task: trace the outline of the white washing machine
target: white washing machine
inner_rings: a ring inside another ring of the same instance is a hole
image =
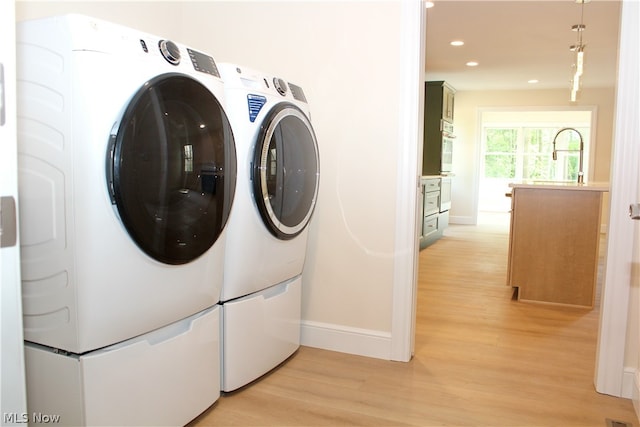
[[[80,425],[185,424],[217,399],[221,390],[204,375],[219,376],[219,300],[224,260],[225,230],[235,191],[236,160],[233,136],[224,106],[224,86],[212,56],[166,39],[85,16],[70,15],[17,23],[19,181],[24,323],[29,409],[61,415],[63,424]]]
[[[296,351],[300,344],[301,276],[306,255],[308,227],[317,200],[319,180],[319,161],[316,137],[310,121],[309,107],[302,88],[286,81],[242,66],[221,63],[218,68],[225,83],[225,97],[237,147],[238,173],[236,197],[228,226],[230,236],[225,255],[224,280],[221,297],[223,313],[222,391],[232,391],[256,379],[279,364]]]

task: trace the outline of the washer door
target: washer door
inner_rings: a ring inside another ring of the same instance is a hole
[[[136,244],[152,258],[163,263],[176,265],[188,263],[206,252],[218,239],[227,221],[235,190],[236,178],[236,163],[235,146],[230,124],[222,107],[213,94],[199,82],[187,76],[172,73],[160,75],[149,81],[137,92],[126,109],[120,122],[112,133],[107,161],[107,177],[112,200],[126,229]]]
[[[291,239],[304,230],[313,213],[317,198],[319,179],[319,165],[317,141],[310,122],[306,115],[295,105],[288,103],[280,103],[271,110],[262,124],[254,152],[253,173],[253,185],[255,201],[264,222],[270,232],[279,239],[286,240]]]

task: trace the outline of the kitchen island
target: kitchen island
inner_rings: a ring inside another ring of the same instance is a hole
[[[507,280],[507,284],[517,289],[517,300],[593,308],[597,278],[603,192],[608,192],[608,184],[600,183],[583,184],[559,182],[525,182],[510,184],[512,203]]]

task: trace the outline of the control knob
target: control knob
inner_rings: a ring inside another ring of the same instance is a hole
[[[169,40],[161,40],[159,43],[159,48],[162,55],[168,62],[174,65],[179,65],[181,57],[179,48],[175,43]]]
[[[283,79],[274,77],[273,82],[274,82],[274,86],[278,92],[282,95],[285,95],[287,91],[287,87],[286,83]]]

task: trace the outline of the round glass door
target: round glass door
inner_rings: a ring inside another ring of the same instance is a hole
[[[206,252],[217,240],[226,224],[235,192],[236,176],[235,146],[231,128],[224,110],[214,95],[198,81],[180,74],[163,74],[149,81],[137,92],[126,109],[116,131],[112,134],[107,163],[107,177],[112,200],[127,231],[136,244],[148,255],[158,261],[174,265],[188,263]]]
[[[313,213],[317,197],[319,180],[319,165],[317,141],[310,122],[305,114],[293,104],[282,103],[273,108],[264,120],[258,137],[254,154],[253,184],[256,203],[265,224],[271,233],[280,239],[286,240],[294,237],[304,230]]]

